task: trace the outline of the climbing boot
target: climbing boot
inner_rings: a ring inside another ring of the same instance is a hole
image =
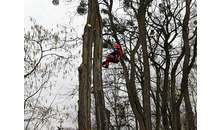
[[[105,65],[102,67],[107,68],[108,68],[108,65]]]

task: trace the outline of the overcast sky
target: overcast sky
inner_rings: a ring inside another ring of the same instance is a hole
[[[72,0],[75,1],[71,4],[67,5],[62,1],[64,0],[60,0],[60,4],[57,6],[52,5],[52,0],[24,0],[24,25],[25,31],[29,31],[31,27],[30,17],[31,17],[36,20],[37,23],[45,28],[49,29],[49,30],[53,28],[56,32],[57,26],[57,24],[61,25],[65,25],[69,23],[69,13],[70,11],[73,16],[75,14],[76,8],[79,0]],[[73,78],[77,80],[77,81],[71,81],[60,79],[56,79],[57,83],[56,82],[56,87],[53,87],[52,92],[56,94],[60,89],[62,86],[62,89],[73,89],[73,86],[70,85],[77,85],[78,80],[78,78]],[[76,31],[77,29],[77,35],[80,37],[83,32],[83,28],[85,24],[86,20],[86,16],[83,16],[75,15],[73,19],[72,20],[71,26],[75,28]],[[72,68],[73,70],[79,67],[79,63],[77,58],[76,61],[75,65],[76,64],[75,68]],[[52,101],[54,97],[47,97],[48,102],[49,104],[51,99]],[[68,122],[63,122],[63,126],[73,125],[72,124],[68,124]],[[78,53],[80,48],[82,47],[78,47],[73,54]],[[77,102],[76,97],[74,97],[75,102]],[[74,102],[72,102],[72,105],[74,105]],[[68,91],[66,90],[60,90],[63,91]],[[73,113],[73,115],[75,114],[77,113]]]
[[[57,24],[62,24],[60,25],[68,24],[69,22],[69,15],[71,11],[72,15],[75,14],[76,8],[79,2],[79,0],[75,0],[70,4],[68,5],[61,0],[58,6],[54,6],[52,3],[52,0],[24,0],[24,25],[25,29],[29,29],[31,24],[29,18],[30,17],[34,18],[37,22],[39,24],[48,29],[52,29],[50,28],[56,29]],[[72,25],[79,28],[75,28],[78,29],[80,35],[81,34],[82,34],[83,29],[79,29],[83,27],[86,21],[86,16],[82,16],[76,15],[73,20],[73,21]]]
[[[31,16],[33,18],[40,24],[47,28],[52,28],[56,27],[56,24],[59,24],[64,23],[68,21],[67,16],[65,15],[67,11],[68,11],[67,6],[65,6],[63,2],[60,2],[60,5],[56,6],[53,5],[51,1],[53,0],[24,0],[24,26],[25,28],[29,27],[30,23],[29,18]]]

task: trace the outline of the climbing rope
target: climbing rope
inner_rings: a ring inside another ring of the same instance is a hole
[[[116,79],[117,77],[116,84],[117,97],[118,105],[118,113],[120,113],[121,105],[118,104],[120,103],[119,100],[120,100],[119,95],[119,84],[118,86],[119,82],[119,64],[118,62],[118,67],[115,69],[117,69],[117,73],[116,77],[117,75]]]

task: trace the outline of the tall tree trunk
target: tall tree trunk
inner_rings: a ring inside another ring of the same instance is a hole
[[[134,113],[135,113],[138,120],[140,129],[145,129],[144,121],[143,118],[144,120],[144,115],[143,110],[141,106],[141,104],[139,100],[136,88],[135,81],[135,55],[140,45],[140,44],[139,40],[137,44],[134,49],[133,51],[132,49],[131,56],[131,66],[130,81],[129,80],[130,87],[127,87],[127,88],[129,92],[131,91],[131,93],[128,94],[132,95],[130,97],[130,101],[134,100],[134,104],[133,102],[131,103]]]
[[[83,58],[81,66],[78,68],[79,74],[79,105],[78,118],[78,122],[79,130],[91,130],[91,121],[90,117],[91,111],[91,78],[92,58],[92,39],[94,27],[95,13],[92,12],[94,8],[93,0],[89,0],[88,10],[87,23],[85,26],[84,30],[83,39]]]
[[[99,8],[98,1],[96,0],[94,0],[94,8],[95,6],[93,13],[97,14],[96,15],[95,19],[94,41],[94,52],[93,71],[93,82],[94,86],[95,104],[96,114],[97,130],[108,130],[109,128],[110,116],[110,112],[105,107],[105,103],[103,90],[102,79],[102,44],[103,40],[102,35],[102,20],[99,12]]]
[[[145,130],[150,130],[152,129],[151,122],[151,117],[150,92],[150,86],[151,88],[150,81],[150,71],[149,58],[147,50],[146,33],[145,19],[146,13],[146,8],[152,0],[140,0],[140,5],[138,11],[137,17],[139,30],[139,39],[141,43],[142,47],[143,54],[144,70],[144,84],[142,87],[143,103],[144,117],[143,121],[144,119]]]
[[[185,51],[185,55],[183,67],[183,76],[181,86],[183,90],[184,94],[184,98],[186,110],[187,119],[189,126],[189,130],[195,130],[195,123],[193,114],[190,100],[189,96],[188,83],[188,76],[191,69],[190,64],[189,66],[190,58],[190,54],[189,37],[189,32],[188,25],[190,17],[190,6],[191,0],[186,0],[186,11],[185,16],[183,22],[183,27],[182,31],[183,35],[184,47]],[[196,49],[195,47],[194,49]]]
[[[175,63],[172,69],[171,74],[171,91],[172,107],[172,129],[175,130],[181,130],[180,112],[180,104],[182,103],[177,103],[177,99],[176,95],[177,97],[175,90],[176,92],[176,71],[178,66],[180,62],[184,56],[185,52],[184,51],[184,47],[182,51],[182,52]],[[181,102],[182,100],[182,99],[180,96],[181,101],[178,102]]]
[[[168,98],[167,100],[168,96],[169,80],[169,76],[170,60],[170,56],[168,46],[169,46],[168,43],[168,39],[166,36],[165,40],[166,38],[164,45],[164,47],[166,55],[166,67],[164,71],[164,85],[162,95],[162,110],[163,124],[165,130],[169,130],[169,124],[167,112],[168,102]]]
[[[160,70],[158,66],[157,68],[155,64],[156,69],[157,81],[157,85],[156,98],[156,102],[157,100],[156,105],[156,130],[160,130],[160,126],[161,120],[160,122],[161,118],[160,120],[161,117],[160,106],[160,90],[161,92],[160,87],[160,78],[161,80]]]
[[[91,28],[90,28],[86,26],[83,38],[83,61],[80,67],[78,68],[79,72],[79,105],[78,118],[78,122],[79,130],[90,130],[91,128],[90,112],[91,106],[91,76],[92,56],[92,38],[91,36],[92,32]]]

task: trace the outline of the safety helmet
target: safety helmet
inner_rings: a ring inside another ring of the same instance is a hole
[[[119,49],[121,47],[117,44],[115,47],[115,49]]]

